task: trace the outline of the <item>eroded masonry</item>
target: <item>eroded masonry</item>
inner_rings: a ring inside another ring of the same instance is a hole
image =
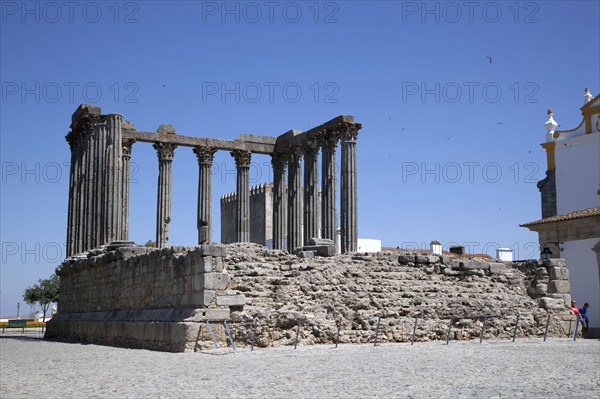
[[[248,242],[250,238],[249,168],[252,154],[266,154],[272,157],[274,194],[272,222],[274,249],[286,249],[290,252],[308,243],[311,238],[336,239],[336,149],[341,144],[340,209],[341,248],[344,253],[355,251],[357,244],[357,197],[356,142],[361,124],[354,122],[353,116],[339,116],[308,131],[291,130],[277,137],[241,134],[234,141],[178,135],[171,124],[161,125],[156,132],[139,131],[119,114],[102,115],[100,107],[82,104],[72,116],[71,132],[66,137],[71,149],[71,160],[67,238],[67,255],[71,256],[117,241],[127,241],[129,228],[129,190],[130,162],[133,145],[137,142],[151,143],[157,152],[159,173],[156,221],[156,243],[159,248],[167,247],[169,240],[169,226],[171,219],[172,165],[175,149],[179,147],[191,147],[197,157],[199,166],[197,223],[199,244],[211,242],[212,212],[211,206],[212,188],[212,164],[215,151],[228,151],[235,160],[237,170],[235,216],[235,234],[238,242]],[[322,153],[321,185],[322,190],[319,202],[318,152]],[[305,173],[301,176],[303,162]]]

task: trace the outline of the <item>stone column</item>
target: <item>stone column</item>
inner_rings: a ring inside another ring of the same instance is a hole
[[[105,154],[103,163],[104,167],[104,178],[106,182],[104,186],[106,187],[104,202],[105,211],[103,224],[106,229],[106,233],[102,244],[108,244],[119,239],[122,227],[122,202],[123,198],[122,193],[123,186],[122,177],[122,151],[123,147],[122,138],[122,116],[118,114],[111,114],[106,116],[106,129]]]
[[[77,156],[76,160],[75,171],[76,176],[75,183],[75,194],[74,198],[75,202],[74,228],[75,232],[74,245],[75,245],[74,254],[82,252],[83,244],[82,238],[83,230],[83,221],[84,217],[83,212],[83,205],[84,171],[83,163],[84,157],[84,150],[85,146],[84,139],[81,134],[78,134]]]
[[[303,208],[302,204],[303,200],[301,182],[301,163],[302,149],[298,146],[290,148],[288,155],[288,228],[287,240],[288,252],[293,253],[295,249],[303,246],[302,231],[302,212]]]
[[[93,160],[95,180],[94,183],[95,203],[93,209],[95,221],[93,243],[93,247],[98,247],[106,242],[107,231],[106,224],[106,204],[108,193],[105,162],[107,142],[108,137],[107,130],[107,124],[105,120],[103,123],[98,123],[96,131],[96,141],[93,156]]]
[[[66,138],[69,144],[71,155],[69,181],[68,215],[67,227],[66,256],[69,257],[73,255],[75,250],[75,207],[76,202],[75,198],[76,188],[76,167],[75,165],[77,161],[77,139],[74,133],[70,132]]]
[[[357,224],[357,184],[356,161],[356,142],[358,131],[355,125],[346,125],[341,128],[342,161],[341,170],[341,253],[355,252],[357,249],[358,233]]]
[[[336,183],[336,149],[339,136],[337,132],[333,131],[323,132],[320,140],[320,144],[322,148],[322,178],[321,201],[321,237],[335,241],[337,238],[336,228],[337,230]]]
[[[94,192],[92,184],[92,138],[93,134],[92,131],[87,131],[86,135],[84,153],[84,179],[83,202],[84,200],[83,211],[84,215],[83,222],[83,232],[82,237],[83,245],[82,252],[91,249],[91,223],[93,215],[92,206],[92,199],[94,195]],[[92,126],[90,130],[94,130]]]
[[[318,156],[319,148],[316,142],[309,142],[303,147],[304,155],[304,201],[303,224],[303,241],[304,245],[308,245],[309,238],[320,238],[320,226],[318,225],[319,217],[319,209],[318,170]]]
[[[103,195],[105,194],[103,184],[105,178],[104,174],[106,171],[103,164],[103,160],[105,153],[105,144],[107,132],[107,123],[104,121],[95,124],[93,130],[94,133],[92,137],[90,160],[91,167],[90,172],[90,181],[92,193],[91,197],[91,210],[92,216],[90,222],[91,231],[89,248],[97,248],[106,242],[103,239],[104,221],[102,211],[104,200]]]
[[[249,179],[249,170],[251,159],[251,153],[244,150],[235,150],[230,153],[235,159],[237,171],[236,190],[236,230],[237,242],[250,242],[250,202],[249,198],[250,194]]]
[[[121,211],[122,215],[120,235],[119,239],[125,241],[129,240],[128,235],[129,230],[130,196],[130,164],[132,147],[135,142],[135,139],[122,139],[122,186],[123,184],[122,193],[122,209]]]
[[[172,161],[176,144],[157,142],[153,146],[157,152],[159,163],[158,190],[157,205],[156,244],[158,248],[163,248],[167,246],[169,238],[169,226],[171,219],[171,200],[172,178]]]
[[[197,146],[192,150],[196,155],[199,165],[198,197],[197,214],[198,244],[207,243],[212,242],[212,168],[215,153],[218,149],[202,146]]]
[[[287,198],[285,176],[286,178],[286,155],[282,153],[273,153],[272,158],[273,174],[274,178],[273,183],[273,219],[272,223],[273,229],[273,249],[287,249],[287,241],[286,237],[287,231]]]

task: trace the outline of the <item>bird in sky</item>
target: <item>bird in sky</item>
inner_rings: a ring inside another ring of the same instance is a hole
[[[491,62],[492,64],[492,57],[488,56],[486,56],[488,59],[490,64]]]
[[[503,123],[502,122],[498,122],[499,125],[503,125]]]

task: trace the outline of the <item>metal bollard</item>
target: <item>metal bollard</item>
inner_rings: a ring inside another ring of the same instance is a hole
[[[545,328],[544,337],[543,341],[545,342],[546,340],[549,326],[551,315],[549,314],[547,318],[547,320]]]
[[[520,314],[517,314],[517,317],[515,327],[513,334],[512,342],[515,342],[518,326],[519,322]]]
[[[446,346],[447,344],[448,346],[450,337],[451,329],[453,318],[451,318],[449,322],[447,333]]]
[[[336,343],[335,348],[338,348],[339,341],[340,331],[342,321],[343,320],[339,319],[337,327]]]
[[[256,339],[256,318],[254,318],[253,321],[253,331],[252,338],[251,351],[253,351],[255,345]]]
[[[212,339],[214,345],[216,349],[220,349],[211,326],[209,320],[206,320],[207,328],[209,332]]]
[[[578,329],[580,322],[580,315],[578,314],[576,318],[576,324],[573,335],[573,341],[576,341],[578,330]]]
[[[299,341],[299,337],[300,323],[300,319],[297,319],[297,323],[296,338],[295,342],[294,349],[296,349]]]
[[[226,320],[223,320],[223,322],[227,336],[228,338],[233,351],[234,352],[236,351],[236,347],[227,323]]]
[[[415,344],[414,343],[414,342],[416,331],[418,319],[418,315],[416,318],[415,316],[415,321],[414,325],[413,330],[411,341],[411,345]]]
[[[484,316],[482,328],[480,338],[480,344],[482,343],[486,325],[487,316]]]
[[[378,317],[378,320],[376,330],[374,342],[374,346],[377,346],[378,334],[379,334],[380,322],[381,317]]]

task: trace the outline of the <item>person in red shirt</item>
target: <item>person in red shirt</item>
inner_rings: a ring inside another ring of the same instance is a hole
[[[576,301],[574,300],[571,301],[570,312],[573,314],[577,316],[578,315],[580,315],[580,313],[579,309],[576,304]]]

